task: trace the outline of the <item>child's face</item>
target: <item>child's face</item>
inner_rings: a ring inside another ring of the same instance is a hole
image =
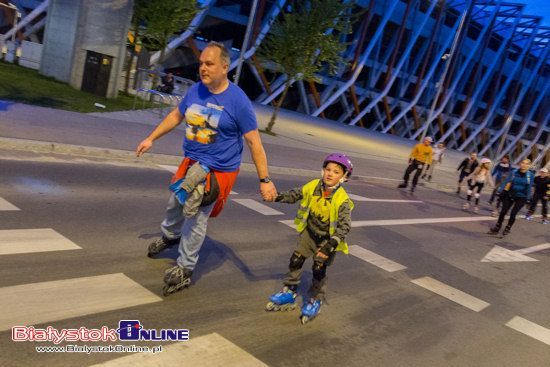
[[[440,143],[436,146],[440,149],[443,149],[444,145],[441,143]]]
[[[548,176],[548,173],[547,173],[543,171],[539,171],[540,176],[544,178]]]
[[[342,167],[337,163],[329,162],[323,170],[323,183],[327,186],[336,186],[344,175],[344,171]]]

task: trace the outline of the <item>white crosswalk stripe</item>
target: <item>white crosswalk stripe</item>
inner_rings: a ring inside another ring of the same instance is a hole
[[[484,301],[439,281],[430,277],[423,277],[417,279],[411,280],[411,282],[448,299],[469,309],[478,312],[491,305]]]
[[[0,197],[0,211],[19,211],[20,209],[11,203],[4,199],[5,198]]]
[[[522,318],[518,316],[516,316],[506,323],[506,326],[542,342],[550,346],[550,329],[541,326],[526,319]]]
[[[360,259],[378,267],[389,272],[393,272],[406,269],[407,267],[386,258],[362,247],[357,245],[350,245],[349,248],[349,253],[354,256]]]
[[[269,216],[274,215],[282,215],[285,214],[272,208],[268,206],[258,202],[252,199],[233,199],[233,201],[248,208],[257,212],[261,214]]]
[[[0,288],[0,331],[11,329],[14,326],[27,326],[108,311],[161,301],[162,299],[126,276],[121,273],[112,274],[61,280],[20,285]]]
[[[82,249],[80,247],[51,228],[44,228],[40,229],[27,229],[5,230],[0,230],[0,255],[28,253],[56,251]]]
[[[214,333],[194,338],[190,337],[189,341],[172,344],[163,346],[162,353],[137,353],[119,358],[100,364],[94,365],[90,367],[106,367],[141,366],[197,366],[254,367],[267,367],[267,365],[250,354],[216,333]]]

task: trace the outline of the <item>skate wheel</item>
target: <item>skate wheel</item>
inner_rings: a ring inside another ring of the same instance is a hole
[[[308,316],[303,315],[302,317],[301,315],[301,322],[303,325],[307,323],[309,319]]]
[[[163,296],[166,297],[172,294],[173,293],[170,286],[166,285],[164,286],[163,287]]]
[[[273,302],[269,302],[266,306],[266,311],[278,311],[278,306]]]

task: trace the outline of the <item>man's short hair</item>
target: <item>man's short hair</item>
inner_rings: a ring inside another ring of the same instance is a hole
[[[220,56],[223,63],[229,65],[231,61],[229,52],[225,46],[225,45],[219,42],[213,41],[212,41],[207,44],[206,48],[210,47],[214,47],[219,49],[220,51]]]

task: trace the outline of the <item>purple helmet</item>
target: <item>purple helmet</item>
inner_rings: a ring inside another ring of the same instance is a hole
[[[332,153],[326,157],[323,163],[323,168],[325,168],[328,163],[331,162],[336,163],[344,167],[345,171],[346,172],[348,177],[352,175],[353,169],[353,165],[350,160],[345,154],[341,153]]]

